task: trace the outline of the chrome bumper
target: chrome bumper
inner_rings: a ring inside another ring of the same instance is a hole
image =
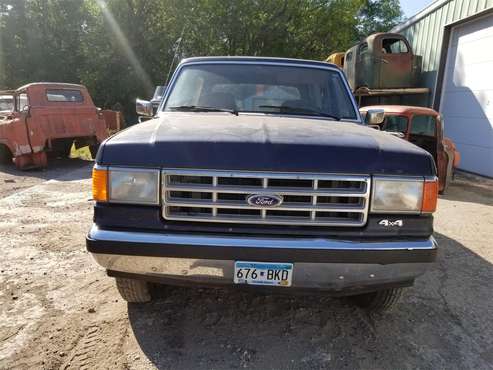
[[[98,263],[113,275],[120,273],[147,277],[151,280],[158,279],[187,283],[222,284],[233,284],[234,260],[264,261],[283,262],[294,262],[294,268],[292,284],[293,288],[311,288],[341,292],[348,289],[362,289],[397,283],[409,283],[428,269],[432,265],[436,255],[436,241],[432,238],[416,241],[360,242],[313,238],[296,239],[247,237],[201,236],[178,234],[167,234],[105,230],[93,226],[87,238],[88,249]],[[226,253],[223,259],[217,253],[200,256],[203,249],[207,251]],[[268,255],[258,253],[268,251]],[[394,263],[391,256],[396,256]]]

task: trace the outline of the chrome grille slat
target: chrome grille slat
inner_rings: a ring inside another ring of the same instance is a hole
[[[361,226],[366,223],[370,185],[370,177],[357,175],[331,175],[288,173],[277,173],[241,171],[183,170],[168,169],[163,171],[162,181],[163,217],[168,220],[233,223],[328,226]],[[269,208],[247,204],[246,198],[251,194],[260,195],[281,195],[286,200],[278,206]]]
[[[255,218],[251,217],[230,215],[227,220],[223,220],[219,221],[211,219],[211,217],[204,216],[186,217],[173,217],[172,220],[183,221],[206,222],[240,223],[249,224],[261,224],[284,225],[318,226],[361,226],[361,222],[349,220],[342,218],[338,220],[332,220],[328,221],[324,220],[320,221],[305,222],[311,219],[299,218],[290,218],[288,221],[282,218],[270,217],[265,219],[265,222],[259,222],[259,218]]]
[[[167,191],[182,191],[220,193],[247,194],[266,194],[279,193],[285,195],[305,195],[330,196],[353,197],[363,197],[366,193],[366,189],[358,192],[349,192],[342,190],[335,190],[331,191],[321,190],[315,190],[309,191],[308,189],[304,190],[289,188],[274,188],[267,190],[266,188],[244,187],[240,189],[231,187],[218,186],[214,188],[210,186],[198,186],[186,185],[180,186],[174,185],[167,186]]]
[[[215,202],[193,201],[183,201],[179,202],[175,201],[167,201],[167,206],[207,208],[243,209],[255,209],[269,211],[261,206],[250,206],[245,201],[245,204],[224,202]],[[274,210],[283,210],[290,211],[288,210],[301,211],[317,211],[340,212],[363,212],[366,208],[361,206],[356,207],[352,206],[344,208],[338,207],[329,207],[306,205],[301,205],[282,203],[284,204],[271,209]]]

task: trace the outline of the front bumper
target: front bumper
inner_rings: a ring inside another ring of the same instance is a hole
[[[420,239],[367,241],[345,240],[317,238],[288,238],[179,234],[175,233],[171,234],[100,229],[94,224],[87,237],[87,248],[99,264],[108,270],[109,275],[139,277],[152,281],[156,280],[173,283],[228,285],[233,283],[234,262],[238,260],[266,262],[294,262],[292,288],[317,289],[342,294],[379,289],[389,286],[410,285],[414,279],[425,272],[432,264],[436,258],[437,246],[434,238]]]

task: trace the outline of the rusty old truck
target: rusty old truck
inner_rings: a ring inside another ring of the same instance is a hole
[[[358,101],[359,106],[364,106],[382,104],[390,104],[423,105],[430,91],[427,87],[420,87],[419,77],[421,73],[422,56],[414,54],[409,42],[403,35],[392,33],[377,33],[371,35],[346,51],[343,69],[353,92]]]
[[[382,105],[380,106],[367,106],[360,109],[360,114],[365,118],[368,111],[383,110],[385,119],[379,126],[380,130],[390,132],[428,151],[433,157],[436,163],[439,182],[439,190],[443,194],[453,178],[454,170],[458,167],[461,156],[454,143],[451,139],[444,136],[443,120],[440,114],[436,111],[430,108],[409,106],[391,105]]]
[[[118,117],[110,111],[102,111],[95,106],[86,87],[82,85],[61,83],[32,83],[11,91],[0,91],[2,98],[4,110],[0,113],[0,163],[10,163],[13,159],[17,168],[22,169],[47,167],[48,156],[68,156],[74,143],[77,148],[88,146],[94,155],[97,151],[99,144],[109,136],[109,128],[114,127]]]

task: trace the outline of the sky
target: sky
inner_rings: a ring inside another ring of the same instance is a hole
[[[403,10],[405,17],[409,18],[413,16],[430,4],[434,2],[434,0],[400,0],[402,10]]]

